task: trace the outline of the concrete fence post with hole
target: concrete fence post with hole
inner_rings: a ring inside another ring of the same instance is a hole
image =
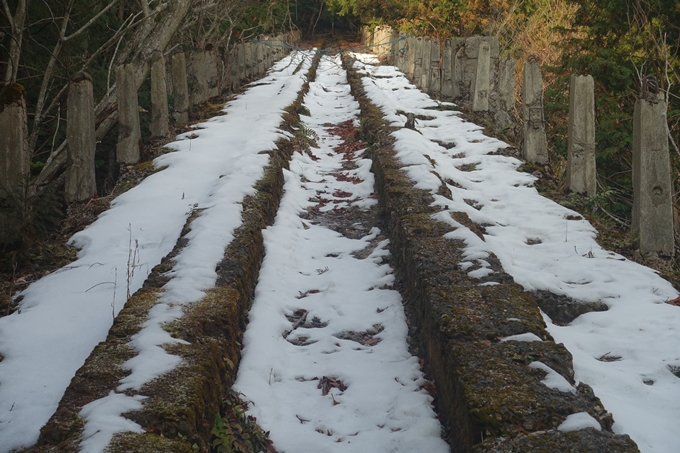
[[[673,220],[671,170],[668,141],[667,106],[662,93],[651,93],[643,92],[642,98],[637,100],[634,111],[633,150],[633,181],[634,197],[632,219],[632,229],[639,232],[639,247],[641,253],[670,257],[674,255],[674,231]]]

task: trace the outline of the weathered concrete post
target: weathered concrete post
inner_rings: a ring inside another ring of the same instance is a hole
[[[422,70],[421,79],[418,83],[422,91],[429,92],[430,86],[429,88],[430,79],[431,73],[430,75],[431,63],[432,41],[430,37],[426,37],[423,39],[422,60]]]
[[[92,81],[90,75],[82,72],[75,75],[69,85],[67,104],[67,122],[68,164],[65,177],[65,197],[68,202],[80,201],[88,199],[97,194],[95,172],[95,151],[96,147],[94,101]]]
[[[548,163],[548,158],[547,139],[545,129],[543,107],[543,96],[542,77],[539,63],[536,59],[532,58],[525,64],[524,71],[523,96],[524,137],[522,149],[524,158],[530,162],[540,164],[544,164]]]
[[[570,82],[568,137],[567,187],[573,192],[586,194],[592,197],[596,192],[595,132],[594,91],[594,82],[592,76],[582,76],[572,75]]]
[[[505,58],[500,62],[498,84],[498,93],[499,105],[494,118],[496,126],[499,130],[503,130],[509,128],[513,123],[510,113],[514,109],[515,95],[515,59]]]
[[[136,85],[134,79],[135,68],[129,64],[125,64],[118,67],[116,71],[116,86],[118,106],[118,140],[116,152],[117,152],[117,161],[125,164],[131,164],[138,163],[140,159],[140,147],[141,137],[138,104],[138,98]]]
[[[171,60],[172,80],[172,89],[174,101],[173,108],[173,117],[177,125],[183,125],[187,123],[189,119],[188,115],[189,107],[189,99],[186,64],[186,58],[184,53],[178,53],[173,55]]]
[[[0,112],[0,157],[0,193],[4,190],[13,190],[17,184],[21,183],[21,179],[30,171],[30,155],[28,147],[27,117],[23,86],[16,83],[8,87],[0,101],[2,105]]]
[[[256,77],[259,75],[258,49],[259,45],[256,43],[250,43],[251,57],[251,76]]]
[[[452,96],[454,99],[459,98],[463,95],[464,71],[465,72],[464,66],[465,58],[465,47],[461,45],[456,52],[454,47],[455,54],[453,59],[452,82],[453,93]]]
[[[165,59],[160,49],[153,52],[151,59],[151,101],[152,107],[150,128],[152,137],[167,137],[169,134],[169,122],[166,75],[166,70]]]
[[[204,60],[206,79],[206,101],[220,94],[220,84],[218,66],[218,57],[216,49],[214,47],[204,52]]]
[[[241,42],[238,46],[238,76],[240,85],[247,78],[246,57],[246,44]]]
[[[270,54],[270,41],[271,37],[268,35],[261,37],[262,41],[261,47],[262,45],[263,59],[263,69],[264,67],[263,74],[269,69],[271,65]]]
[[[417,37],[415,43],[414,67],[413,74],[413,81],[416,86],[421,87],[422,80],[423,74],[423,66],[424,40],[422,37]]]
[[[253,74],[252,68],[253,64],[253,60],[252,43],[244,43],[244,79],[250,78]]]
[[[0,199],[4,198],[8,191],[14,191],[23,183],[23,179],[30,173],[30,153],[28,145],[27,113],[24,97],[24,86],[15,83],[8,87],[0,100],[0,149]],[[0,216],[0,244],[12,242],[13,236],[9,225],[5,224],[4,216]]]
[[[441,90],[441,71],[440,64],[441,60],[440,41],[435,38],[430,41],[430,66],[428,86],[428,93],[438,94]]]
[[[405,71],[404,71],[408,78],[413,79],[414,75],[416,56],[416,37],[412,36],[406,39],[406,54]]]
[[[266,69],[265,67],[264,56],[264,44],[257,42],[259,43],[255,43],[257,71],[256,72],[258,76],[263,75]]]
[[[207,53],[203,51],[197,51],[192,54],[191,59],[191,71],[189,80],[190,95],[191,105],[194,106],[205,102],[209,96],[208,88],[207,59]]]
[[[476,112],[485,111],[489,110],[490,71],[491,67],[491,49],[489,43],[485,41],[479,44],[477,63],[476,74],[474,82],[472,106],[472,110]]]
[[[227,68],[227,72],[229,76],[229,87],[232,91],[239,87],[238,76],[238,61],[237,46],[234,46],[229,50],[228,55]]]
[[[452,97],[453,93],[453,56],[452,43],[450,39],[446,39],[443,44],[442,59],[442,69],[441,90],[441,94],[446,97]]]
[[[632,217],[632,229],[639,232],[639,244],[641,252],[670,256],[674,255],[674,240],[672,202],[672,193],[666,112],[667,104],[655,94],[647,93],[647,99],[638,99],[635,105],[633,139],[633,177],[634,199]]]
[[[399,39],[396,44],[396,60],[395,64],[401,72],[406,73],[408,45],[407,43],[406,34],[400,31],[398,37]]]

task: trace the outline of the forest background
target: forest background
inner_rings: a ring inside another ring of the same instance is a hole
[[[361,25],[388,25],[403,32],[442,39],[462,36],[487,35],[499,37],[503,55],[517,59],[518,76],[517,105],[521,102],[519,81],[522,65],[530,55],[536,55],[544,70],[546,116],[552,160],[548,170],[557,182],[563,180],[566,164],[566,139],[569,81],[570,74],[591,74],[596,87],[598,195],[588,198],[565,194],[562,203],[600,215],[600,221],[624,233],[629,230],[632,201],[632,114],[643,76],[655,75],[668,101],[669,138],[676,191],[674,202],[677,214],[680,160],[680,3],[674,0],[178,0],[1,0],[0,29],[0,100],[16,95],[16,88],[23,91],[27,103],[29,144],[32,154],[31,174],[17,202],[23,209],[15,243],[3,246],[6,251],[23,247],[58,224],[65,208],[54,209],[55,201],[46,194],[59,191],[42,189],[58,182],[64,167],[66,94],[70,78],[83,69],[92,75],[96,100],[98,193],[104,197],[114,189],[118,172],[115,156],[115,67],[122,63],[139,61],[140,101],[143,132],[148,130],[150,103],[147,56],[149,50],[163,43],[166,55],[181,50],[215,48],[225,53],[236,43],[262,34],[300,29],[306,37],[336,35],[357,32]],[[634,237],[623,235],[613,249],[634,245]],[[142,140],[150,141],[147,131]]]

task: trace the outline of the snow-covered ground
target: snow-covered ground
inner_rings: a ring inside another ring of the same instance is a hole
[[[355,153],[358,168],[348,170],[348,156],[334,150],[344,140],[328,131],[349,119],[358,122],[359,106],[350,94],[345,72],[338,59],[324,58],[304,102],[312,116],[300,118],[318,137],[318,149],[312,148],[313,156],[295,154],[286,175],[285,194],[274,225],[265,231],[266,254],[244,338],[244,348],[235,389],[252,402],[250,411],[270,435],[278,451],[291,453],[344,452],[449,452],[449,447],[441,438],[441,427],[431,407],[431,397],[423,387],[425,381],[417,359],[408,352],[406,337],[408,331],[399,293],[390,288],[393,281],[392,270],[386,262],[388,239],[380,240],[378,227],[367,228],[361,239],[348,238],[324,226],[325,221],[300,218],[309,208],[336,216],[349,205],[362,210],[376,205],[370,161],[360,157],[364,150]],[[360,231],[363,225],[354,225]]]
[[[558,343],[563,343],[574,356],[575,378],[590,385],[615,418],[614,432],[629,434],[644,453],[668,453],[680,449],[680,378],[671,372],[680,370],[680,308],[665,303],[679,294],[652,270],[601,248],[595,241],[596,230],[586,220],[568,220],[579,215],[539,195],[532,185],[535,177],[515,170],[522,163],[515,158],[489,154],[508,145],[482,135],[480,127],[463,121],[456,112],[432,110],[439,105],[416,88],[394,67],[377,65],[374,56],[363,55],[355,66],[364,74],[363,85],[368,95],[394,126],[403,126],[407,118],[396,111],[410,112],[435,119],[419,120],[417,127],[422,135],[407,128],[392,133],[397,140],[395,148],[409,175],[420,188],[431,190],[438,205],[454,211],[463,211],[475,222],[486,227],[484,241],[456,221],[444,210],[435,217],[458,228],[445,236],[465,240],[467,260],[461,266],[477,264],[488,267],[484,259],[491,252],[499,258],[505,271],[527,290],[545,290],[586,302],[602,301],[609,306],[609,311],[583,314],[567,326],[554,325],[546,316],[548,330]],[[457,184],[448,186],[454,197],[449,199],[436,194],[441,182],[432,171]],[[481,277],[492,272],[477,268],[472,276]],[[604,356],[621,358],[615,361],[597,360]],[[449,150],[435,142],[454,145]]]
[[[274,226],[266,230],[267,252],[246,337],[243,361],[236,387],[255,403],[250,407],[281,451],[446,451],[417,360],[409,355],[405,341],[406,327],[398,293],[390,288],[392,273],[385,261],[388,246],[377,227],[352,240],[304,218],[307,207],[315,205],[322,211],[352,203],[368,209],[374,202],[370,164],[357,153],[356,168],[342,166],[343,156],[331,150],[342,141],[327,128],[358,116],[338,63],[325,58],[305,102],[312,116],[303,118],[308,129],[316,131],[320,148],[311,150],[317,158],[296,154],[286,175],[286,193]],[[141,354],[128,364],[133,374],[113,394],[86,407],[86,451],[100,451],[115,430],[141,430],[118,414],[144,402],[118,393],[141,385],[177,363],[157,345],[170,340],[158,326],[178,315],[180,305],[197,300],[215,282],[215,267],[240,220],[240,202],[252,189],[269,157],[258,152],[271,149],[283,132],[277,130],[283,108],[294,100],[302,85],[311,55],[298,52],[276,64],[275,71],[227,106],[225,115],[202,124],[192,140],[187,133],[171,146],[177,151],[159,158],[155,164],[168,167],[117,199],[110,210],[71,240],[82,249],[77,261],[26,288],[18,313],[0,319],[0,453],[32,444],[55,409],[67,385],[97,343],[105,338],[114,317],[125,303],[129,252],[138,248],[139,257],[129,292],[139,289],[148,271],[172,249],[191,209],[205,208],[192,230],[164,297],[133,344]],[[488,253],[496,254],[506,271],[528,290],[546,290],[580,300],[605,302],[610,310],[583,315],[567,326],[556,326],[546,319],[550,333],[573,353],[577,380],[590,384],[616,420],[615,431],[631,435],[644,453],[669,453],[680,446],[680,379],[670,371],[680,366],[680,309],[664,302],[678,293],[654,272],[598,247],[594,229],[585,220],[567,220],[576,213],[537,195],[532,176],[516,171],[520,160],[491,153],[507,145],[483,135],[478,127],[462,120],[455,112],[432,110],[437,104],[409,83],[394,67],[376,65],[372,56],[358,56],[366,92],[396,127],[405,124],[404,111],[435,118],[418,120],[419,133],[405,128],[394,132],[397,153],[418,186],[436,192],[440,182],[432,170],[451,182],[452,200],[433,194],[438,205],[467,213],[473,221],[487,225],[484,242],[442,210],[436,217],[456,227],[447,237],[462,239],[467,245],[465,266],[482,265],[472,276],[484,276]],[[433,140],[456,145],[447,150]],[[303,70],[292,73],[303,58]],[[605,355],[621,360],[599,361]]]
[[[185,134],[168,146],[177,151],[157,158],[154,165],[169,167],[145,179],[142,184],[117,198],[109,211],[102,214],[97,221],[71,239],[74,245],[81,248],[77,261],[31,285],[20,294],[25,296],[17,312],[0,320],[0,353],[4,357],[0,364],[0,453],[30,445],[37,440],[40,429],[54,412],[71,379],[96,345],[105,339],[115,315],[123,308],[128,287],[130,294],[140,288],[148,273],[173,248],[192,209],[208,208],[192,226],[190,245],[180,256],[170,285],[165,289],[164,303],[155,308],[145,333],[136,337],[135,344],[141,354],[130,366],[132,374],[120,388],[139,388],[145,381],[175,365],[177,361],[155,345],[169,340],[169,335],[157,327],[159,322],[171,320],[181,312],[180,305],[199,299],[215,282],[215,264],[221,260],[232,233],[241,223],[241,202],[262,175],[269,156],[260,152],[275,148],[275,141],[282,136],[279,126],[283,109],[296,99],[310,62],[310,54],[297,53],[278,62],[262,84],[251,88],[225,107],[225,114],[200,125],[199,129]],[[116,422],[116,415],[140,403],[114,394],[101,404],[90,405],[88,413],[92,422],[85,432],[101,430],[86,444],[93,448],[101,446],[117,427],[127,429],[136,428],[132,423]],[[128,283],[126,277],[130,255],[137,249],[133,279]],[[304,67],[294,75],[294,70],[304,58]]]

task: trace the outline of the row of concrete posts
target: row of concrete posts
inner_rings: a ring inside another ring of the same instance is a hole
[[[362,39],[367,48],[390,64],[395,65],[412,80],[414,84],[424,91],[433,95],[453,99],[465,109],[475,112],[489,112],[493,115],[497,128],[501,130],[513,126],[510,113],[514,107],[514,91],[515,61],[511,59],[500,59],[498,38],[475,36],[477,37],[446,39],[442,42],[437,38],[411,36],[382,25],[371,31],[366,27],[362,29]]]
[[[151,96],[151,137],[169,137],[171,118],[176,126],[187,124],[192,107],[239,88],[245,81],[264,75],[267,69],[288,53],[291,45],[300,39],[299,33],[262,37],[258,40],[237,44],[227,51],[219,52],[214,48],[188,53],[174,53],[167,65],[165,55],[159,50],[154,52],[150,60]],[[70,202],[88,199],[97,194],[94,163],[96,143],[93,86],[91,77],[85,73],[79,73],[70,80],[67,102],[67,167],[65,177],[65,198]],[[0,110],[0,152],[0,194],[15,190],[29,174],[31,156],[28,148],[27,115],[22,85],[14,84],[3,89]],[[135,164],[140,160],[141,134],[136,75],[136,68],[127,63],[116,68],[116,88],[118,123],[117,161],[123,164]],[[174,101],[170,109],[169,98]]]
[[[435,38],[407,36],[383,25],[371,31],[365,26],[360,32],[365,47],[387,62],[396,66],[410,78],[416,86],[433,95],[452,99],[464,108],[476,112],[492,112],[500,129],[511,126],[512,122],[509,112],[513,109],[515,96],[514,73],[515,61],[511,59],[499,59],[499,41],[492,37],[455,38],[441,43]],[[668,132],[666,114],[667,106],[660,94],[643,91],[636,104],[634,118],[633,173],[634,199],[632,222],[632,229],[639,232],[640,252],[669,256],[674,254],[674,236],[672,182],[668,143]],[[573,192],[594,196],[597,189],[595,147],[595,109],[594,82],[591,76],[572,75],[570,84],[568,139],[567,188]],[[549,156],[543,106],[543,82],[539,61],[531,56],[524,66],[522,93],[523,131],[522,155],[527,161],[543,165],[548,164]]]
[[[632,231],[639,231],[639,248],[642,253],[673,257],[675,245],[673,209],[673,184],[668,142],[667,106],[662,93],[649,92],[644,83],[639,98],[636,102],[633,120],[633,192]],[[592,76],[572,75],[570,81],[568,136],[568,153],[566,177],[567,188],[573,192],[594,196],[597,190],[596,155],[596,142],[594,81]],[[524,137],[522,148],[524,158],[532,163],[547,164],[549,159],[542,101],[543,84],[539,63],[532,57],[525,65],[523,91]]]
[[[233,47],[227,52],[219,52],[215,47],[190,53],[176,53],[171,56],[169,68],[162,52],[158,51],[153,54],[151,64],[151,101],[152,105],[150,130],[153,137],[165,137],[169,135],[170,118],[179,126],[188,123],[190,109],[222,94],[222,93],[239,89],[244,81],[264,75],[269,67],[284,56],[291,47],[290,44],[299,40],[299,34],[286,35],[262,37],[256,41],[241,43]],[[117,150],[117,160],[125,165],[139,162],[139,144],[141,137],[139,122],[139,109],[137,103],[137,92],[133,83],[135,69],[127,65],[123,65],[118,68],[116,75],[118,95],[119,131]],[[171,113],[167,102],[170,94],[174,100]]]

